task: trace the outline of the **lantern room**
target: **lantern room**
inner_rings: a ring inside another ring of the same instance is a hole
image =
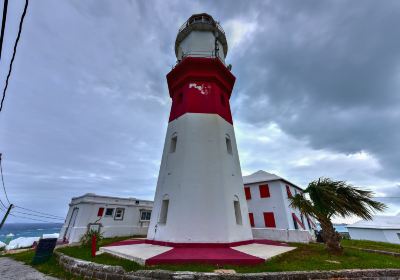
[[[205,13],[200,14],[194,14],[183,24],[179,30],[175,43],[175,54],[179,62],[186,57],[196,57],[219,58],[224,63],[228,50],[228,46],[224,30],[222,28],[217,21],[214,20],[213,17]]]

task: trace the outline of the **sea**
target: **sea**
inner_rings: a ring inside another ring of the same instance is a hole
[[[4,242],[4,243],[8,244],[10,240],[15,239],[19,237],[40,237],[44,234],[48,234],[59,233],[63,224],[61,223],[10,223],[4,225],[0,232],[0,241]]]
[[[338,233],[348,233],[347,224],[333,224],[333,226]],[[321,228],[318,222],[317,225],[317,229],[320,230],[321,230]]]
[[[346,233],[348,232],[347,225],[348,224],[334,224],[334,227],[337,232],[342,233]]]

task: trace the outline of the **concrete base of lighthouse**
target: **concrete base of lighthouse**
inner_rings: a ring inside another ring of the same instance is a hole
[[[204,244],[203,246],[179,246],[177,247],[157,245],[148,243],[148,240],[138,240],[132,239],[127,241],[117,242],[100,248],[100,253],[107,253],[115,256],[133,261],[141,265],[176,264],[183,264],[202,263],[216,265],[254,265],[262,263],[269,259],[278,255],[295,249],[295,247],[290,247],[285,243],[267,240],[253,240],[242,245],[232,244],[234,246],[218,247],[211,247]]]

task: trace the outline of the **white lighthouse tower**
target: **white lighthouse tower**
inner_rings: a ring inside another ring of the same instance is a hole
[[[168,86],[172,104],[157,185],[152,215],[147,238],[148,243],[170,245],[194,243],[209,244],[228,244],[244,242],[253,239],[248,216],[248,211],[243,189],[243,183],[229,101],[235,80],[235,78],[225,64],[228,47],[224,31],[209,14],[198,14],[190,17],[180,29],[175,42],[175,52],[179,62],[167,76]]]

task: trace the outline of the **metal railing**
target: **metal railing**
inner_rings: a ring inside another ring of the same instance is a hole
[[[214,52],[206,51],[195,51],[191,52],[185,53],[182,54],[182,58],[176,62],[176,64],[171,68],[173,69],[181,62],[186,58],[189,57],[196,57],[213,58],[217,58],[227,67],[228,67],[225,62],[219,55]]]
[[[184,53],[182,55],[182,59],[186,57],[199,57],[214,58],[218,58],[222,60],[218,53],[217,51],[217,53],[214,51],[190,51],[192,52]]]
[[[186,21],[179,29],[178,33],[182,31],[186,28],[193,24],[200,23],[209,24],[216,27],[222,34],[226,34],[225,33],[223,29],[220,25],[219,22],[215,21],[211,18],[206,16],[200,16],[192,18],[191,18]]]

